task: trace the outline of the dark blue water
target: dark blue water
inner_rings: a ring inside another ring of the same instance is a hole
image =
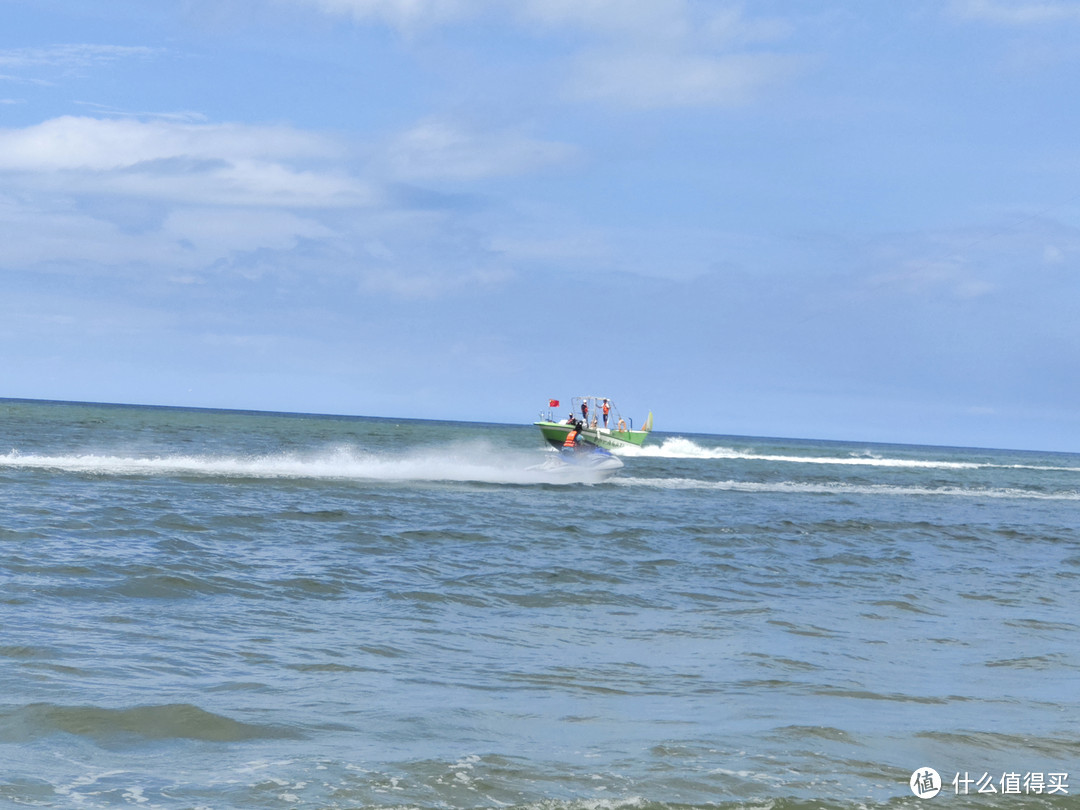
[[[657,434],[606,483],[568,482],[543,471],[549,452],[532,427],[0,401],[0,806],[196,808],[523,807],[542,809],[915,806],[930,801],[992,807],[1080,807],[1080,457],[1073,455]],[[917,799],[907,783],[924,766],[940,771],[944,787],[934,800]]]

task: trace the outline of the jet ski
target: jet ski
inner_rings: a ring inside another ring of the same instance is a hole
[[[600,447],[588,445],[584,445],[571,449],[563,449],[558,452],[558,458],[570,465],[582,468],[599,471],[609,471],[613,473],[624,466],[624,463],[610,452]]]
[[[605,480],[624,466],[622,461],[600,446],[583,441],[584,426],[581,420],[571,420],[562,444],[556,453],[543,464],[529,469],[540,470],[564,481],[593,482]]]
[[[556,481],[567,482],[594,483],[608,479],[624,466],[621,460],[607,451],[594,446],[585,445],[580,447],[552,452],[544,462],[528,469],[542,472]]]

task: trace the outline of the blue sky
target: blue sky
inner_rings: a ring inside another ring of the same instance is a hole
[[[907,0],[897,3],[683,0],[125,0],[0,0],[0,396],[513,422],[530,422],[550,397],[606,393],[639,422],[651,408],[659,430],[1080,451],[1080,3],[1073,0]]]

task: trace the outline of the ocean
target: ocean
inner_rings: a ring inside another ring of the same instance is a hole
[[[524,808],[535,810],[745,808],[1080,807],[1080,455],[657,433],[608,481],[554,479],[542,464],[551,454],[532,425],[504,425],[0,400],[0,806],[198,808]]]

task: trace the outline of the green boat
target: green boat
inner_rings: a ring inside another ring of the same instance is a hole
[[[553,446],[561,449],[575,422],[582,423],[581,438],[583,442],[609,450],[640,447],[652,429],[653,419],[651,410],[640,429],[634,429],[633,422],[622,417],[611,398],[595,396],[578,396],[571,399],[571,410],[568,418],[557,421],[551,409],[559,407],[559,400],[549,400],[549,409],[535,425],[539,427],[544,439]],[[608,410],[605,419],[605,404]]]

